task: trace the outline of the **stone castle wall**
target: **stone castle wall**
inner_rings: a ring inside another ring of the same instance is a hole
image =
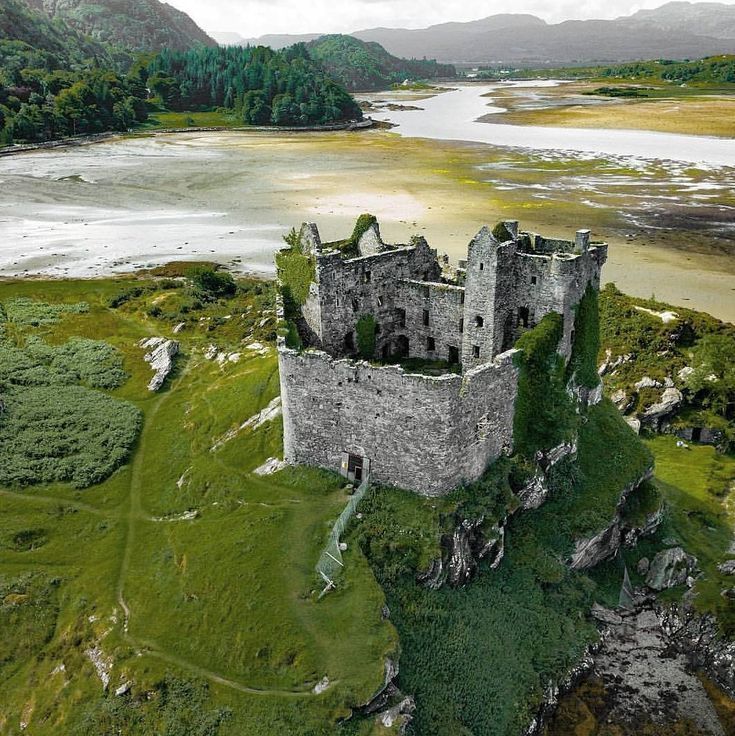
[[[399,366],[375,366],[365,362],[333,358],[320,350],[299,352],[286,348],[282,340],[278,343],[283,409],[285,459],[289,462],[316,465],[340,471],[343,452],[370,458],[371,477],[378,482],[413,489],[425,495],[442,495],[465,481],[470,482],[480,477],[490,462],[511,449],[513,416],[517,382],[517,370],[513,364],[513,351],[500,356],[493,362],[461,375],[429,376],[405,373]]]

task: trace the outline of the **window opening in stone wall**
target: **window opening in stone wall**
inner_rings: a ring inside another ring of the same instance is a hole
[[[537,278],[536,276],[532,276],[531,279],[531,284],[535,285],[536,283],[537,285]]]
[[[424,311],[423,309],[423,325],[428,327],[429,323],[429,311],[425,309]]]
[[[423,274],[423,281],[428,281],[429,279],[429,273],[428,271],[424,271]]]
[[[457,346],[448,346],[448,362],[453,365],[459,364],[459,350]]]
[[[480,348],[477,344],[472,346],[473,352],[473,357],[475,358],[479,358],[480,356]]]
[[[376,335],[380,333],[381,332],[381,328],[380,324],[376,322],[375,325],[375,333]]]
[[[406,313],[405,309],[398,308],[396,311],[397,312],[396,319],[398,326],[402,328],[406,326]]]
[[[431,352],[435,350],[435,339],[432,337],[427,337],[427,351]]]
[[[479,328],[481,328],[484,326],[484,322],[483,317],[479,315],[475,317],[475,326]]]
[[[364,271],[363,274],[363,283],[370,283],[371,281],[371,271]]]
[[[344,340],[345,348],[346,350],[351,352],[354,351],[354,331],[349,331],[345,336]]]
[[[519,308],[518,318],[518,322],[519,326],[526,328],[529,326],[529,321],[530,313],[529,308],[524,306]]]
[[[479,269],[480,271],[484,270],[484,264],[485,263],[481,262],[479,264]]]
[[[464,329],[464,321],[465,320],[461,319],[459,321],[459,332],[462,333],[463,333]]]
[[[382,358],[385,362],[386,361],[390,359],[390,343],[386,343],[382,348]]]
[[[465,294],[464,289],[461,293],[460,298],[460,304],[462,304],[462,306],[465,302]]]
[[[403,335],[398,335],[395,342],[396,354],[396,358],[405,358],[409,357],[409,341],[407,336]]]
[[[355,298],[353,298],[352,301],[352,305],[353,311],[357,312],[359,309],[359,301]]]
[[[430,296],[430,290],[428,286],[427,287],[423,287],[423,296],[428,299]]]

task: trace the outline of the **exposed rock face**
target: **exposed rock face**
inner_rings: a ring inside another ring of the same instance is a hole
[[[729,560],[719,565],[718,566],[718,570],[722,573],[728,575],[735,575],[735,560]]]
[[[395,683],[399,672],[398,662],[388,657],[385,662],[385,669],[384,684],[372,699],[364,705],[356,709],[361,715],[374,715],[378,724],[387,728],[398,726],[398,733],[403,734],[410,723],[416,706],[412,696],[404,696]]]
[[[710,615],[699,615],[692,607],[686,596],[684,600],[679,606],[662,606],[656,609],[662,628],[672,646],[687,657],[692,665],[703,669],[712,680],[731,697],[735,699],[735,641],[726,639],[719,634],[716,620]]]
[[[683,396],[680,390],[673,387],[663,389],[661,400],[647,408],[642,417],[643,422],[649,424],[658,428],[662,419],[672,414],[683,402]]]
[[[650,468],[641,478],[624,489],[614,517],[610,525],[592,537],[577,540],[574,551],[569,562],[571,568],[577,570],[589,569],[606,560],[613,558],[627,538],[631,538],[632,543],[643,535],[653,533],[660,523],[663,514],[661,510],[647,519],[643,526],[634,528],[624,522],[622,513],[627,497],[645,481],[651,478],[654,470]]]
[[[688,554],[680,547],[674,547],[657,553],[650,566],[646,579],[646,585],[654,590],[659,591],[687,583],[696,570],[697,562],[696,558]]]
[[[535,509],[541,506],[548,497],[550,491],[547,478],[549,471],[564,458],[577,455],[577,444],[576,440],[568,443],[563,443],[545,452],[539,452],[536,458],[537,466],[534,475],[524,488],[517,493],[519,499],[524,510]]]
[[[154,376],[149,383],[148,389],[153,392],[158,391],[163,385],[166,379],[172,371],[175,357],[179,351],[180,345],[177,341],[171,340],[161,337],[153,337],[140,341],[139,346],[149,350],[143,358],[150,365],[154,372]]]
[[[446,536],[442,541],[444,552],[442,557],[434,559],[429,568],[417,577],[418,581],[432,589],[437,589],[446,583],[454,587],[466,585],[475,575],[480,560],[489,559],[491,569],[496,569],[504,557],[504,546],[505,530],[502,525],[495,525],[486,535],[482,530],[483,518],[475,520],[464,520],[460,521],[451,536]]]

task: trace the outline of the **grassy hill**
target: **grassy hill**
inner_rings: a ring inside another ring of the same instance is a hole
[[[390,54],[378,43],[362,41],[351,36],[337,34],[323,36],[307,44],[310,55],[321,64],[330,76],[351,91],[367,91],[384,89],[407,80],[424,80],[455,76],[456,71],[451,64],[439,64],[433,60],[402,59]]]

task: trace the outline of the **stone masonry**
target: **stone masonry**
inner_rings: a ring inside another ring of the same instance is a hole
[[[360,237],[357,257],[346,257],[336,247],[322,243],[315,224],[301,226],[300,249],[315,260],[315,280],[311,283],[299,327],[305,348],[294,351],[279,337],[278,351],[283,405],[285,460],[329,468],[357,481],[367,471],[378,482],[414,490],[425,495],[442,495],[462,483],[477,480],[493,460],[512,451],[512,431],[518,372],[513,361],[515,340],[553,310],[564,317],[564,334],[558,350],[568,360],[574,337],[574,311],[589,284],[599,289],[601,269],[607,257],[607,244],[590,243],[589,231],[579,230],[574,241],[552,240],[518,230],[518,222],[504,222],[500,241],[485,227],[470,242],[467,257],[455,270],[419,237],[406,246],[384,244],[376,223]],[[376,321],[375,363],[357,358],[356,324],[362,315],[371,315]],[[417,371],[400,366],[407,360],[424,362]]]

